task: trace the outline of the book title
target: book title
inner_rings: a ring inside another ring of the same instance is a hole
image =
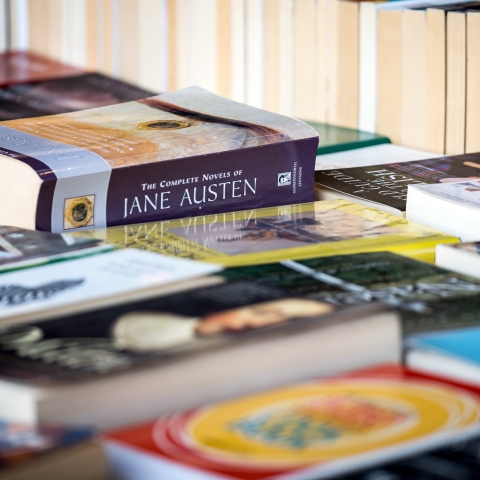
[[[179,207],[204,204],[229,199],[255,195],[257,191],[257,178],[237,178],[243,174],[243,170],[237,170],[232,172],[213,173],[206,173],[201,176],[187,177],[170,180],[162,180],[152,183],[144,183],[140,185],[142,194],[124,198],[124,219],[133,215],[168,209],[172,206],[171,196],[172,188],[185,186],[179,203]],[[193,185],[204,182],[210,182],[202,185]]]

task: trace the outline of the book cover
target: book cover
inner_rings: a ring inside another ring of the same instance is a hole
[[[374,302],[382,302],[395,308],[399,309],[403,332],[409,334],[416,332],[452,329],[479,324],[480,318],[478,307],[480,303],[480,280],[423,262],[388,252],[375,252],[350,255],[334,255],[326,257],[295,261],[291,260],[259,266],[231,268],[218,274],[230,280],[254,281],[259,284],[288,290],[292,294],[301,295],[333,305],[340,306],[364,305]]]
[[[315,130],[302,122],[222,98],[197,87],[190,88],[139,101],[54,116],[4,122],[0,127],[1,162],[20,171],[19,162],[30,167],[28,181],[38,193],[37,209],[30,207],[28,217],[23,222],[39,230],[60,232],[83,228],[94,228],[292,203],[300,203],[313,200],[313,175],[318,136]],[[10,215],[13,222],[22,220],[11,213],[15,203],[2,216]],[[22,168],[22,178],[26,182],[27,172]],[[8,189],[0,180],[0,191]]]
[[[86,73],[79,75],[51,79],[14,85],[0,89],[0,120],[10,120],[51,115],[89,109],[147,98],[156,94],[125,82],[96,73]]]
[[[262,209],[254,209],[232,213],[134,225],[77,233],[92,238],[100,238],[120,248],[137,248],[180,257],[232,266],[267,263],[276,261],[371,251],[387,250],[434,262],[434,246],[438,243],[450,243],[458,240],[416,223],[407,221],[386,213],[342,200],[334,200]]]
[[[77,310],[68,315],[37,321],[38,316],[16,325],[3,325],[0,329],[0,376],[43,382],[72,380],[124,371],[136,367],[149,365],[153,362],[166,364],[185,356],[243,344],[253,341],[257,344],[282,335],[292,337],[301,332],[313,333],[334,323],[340,324],[378,313],[380,308],[353,313],[342,318],[341,312],[349,312],[344,306],[305,296],[278,286],[220,277],[213,285],[200,287],[177,293],[94,309],[81,313]]]
[[[38,81],[55,78],[65,77],[82,74],[82,70],[42,56],[34,53],[23,51],[8,51],[0,54],[0,87],[3,87],[20,83]]]
[[[161,417],[150,422],[105,434],[107,450],[114,468],[130,479],[137,472],[184,478],[219,478],[253,480],[280,478],[311,479],[327,478],[363,467],[406,457],[478,435],[480,416],[480,398],[476,390],[471,391],[393,366],[384,365],[374,368],[328,379],[314,379],[310,381],[210,405]]]
[[[38,264],[50,262],[56,260],[72,258],[76,256],[81,256],[108,250],[110,250],[114,247],[105,244],[100,239],[92,239],[77,237],[67,234],[54,234],[50,233],[5,226],[0,226],[0,271],[21,268]]]
[[[401,212],[405,212],[406,208],[408,185],[412,185],[455,182],[472,179],[480,178],[480,157],[476,154],[443,157],[409,162],[394,163],[372,166],[322,171],[315,171],[315,181],[322,187],[342,194],[346,194],[350,197],[366,200],[375,204],[386,205]]]
[[[341,152],[383,144],[390,144],[390,140],[384,136],[358,130],[310,121],[305,122],[314,128],[319,134],[319,144],[317,150],[317,155],[323,155]],[[322,159],[318,159],[320,162]]]
[[[38,266],[34,268],[4,273],[0,277],[0,319],[2,324],[9,324],[33,317],[38,319],[45,315],[64,313],[69,310],[82,311],[102,302],[109,301],[126,302],[131,295],[137,294],[149,296],[161,294],[161,288],[171,284],[210,274],[220,270],[220,265],[195,262],[136,250],[124,250],[104,253],[57,263]]]

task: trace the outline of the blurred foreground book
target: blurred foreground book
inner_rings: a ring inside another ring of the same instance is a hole
[[[443,446],[478,435],[480,424],[480,398],[478,389],[471,391],[391,365],[381,365],[374,368],[328,379],[314,379],[306,382],[206,406],[157,418],[148,423],[109,433],[106,437],[108,455],[121,480],[164,478],[203,479],[315,479],[326,478]]]
[[[300,259],[333,255],[387,250],[422,260],[433,262],[435,244],[457,242],[456,238],[416,223],[407,221],[386,213],[343,200],[336,200],[261,209],[255,209],[230,213],[152,223],[146,223],[78,233],[93,238],[101,239],[120,248],[138,248],[180,257],[232,266],[259,264],[291,259]]]
[[[105,456],[102,448],[91,429],[83,428],[49,427],[35,427],[22,424],[0,421],[0,480],[107,480],[107,465]]]

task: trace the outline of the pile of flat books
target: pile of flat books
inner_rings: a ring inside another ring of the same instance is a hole
[[[351,129],[298,120],[229,100],[196,86],[157,95],[97,74],[72,71],[60,65],[50,76],[15,72],[0,90],[0,110],[17,111],[12,105],[29,106],[0,124],[0,478],[7,480],[57,480],[243,479],[476,479],[480,465],[480,221],[480,153],[445,157],[392,144],[387,137]],[[41,92],[64,84],[66,101],[40,102]],[[94,87],[116,97],[86,110],[87,102],[104,97],[80,93]]]

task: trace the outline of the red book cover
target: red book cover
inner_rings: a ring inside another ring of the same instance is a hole
[[[382,366],[327,379],[319,379],[206,406],[194,410],[167,415],[145,424],[108,433],[104,436],[113,465],[126,479],[154,477],[191,479],[212,478],[254,480],[273,479],[318,479],[393,460],[446,445],[458,440],[480,434],[480,389],[449,383],[393,365]]]
[[[30,82],[76,75],[84,73],[82,70],[42,56],[33,53],[22,51],[11,51],[0,54],[0,87],[3,87],[25,82]]]

